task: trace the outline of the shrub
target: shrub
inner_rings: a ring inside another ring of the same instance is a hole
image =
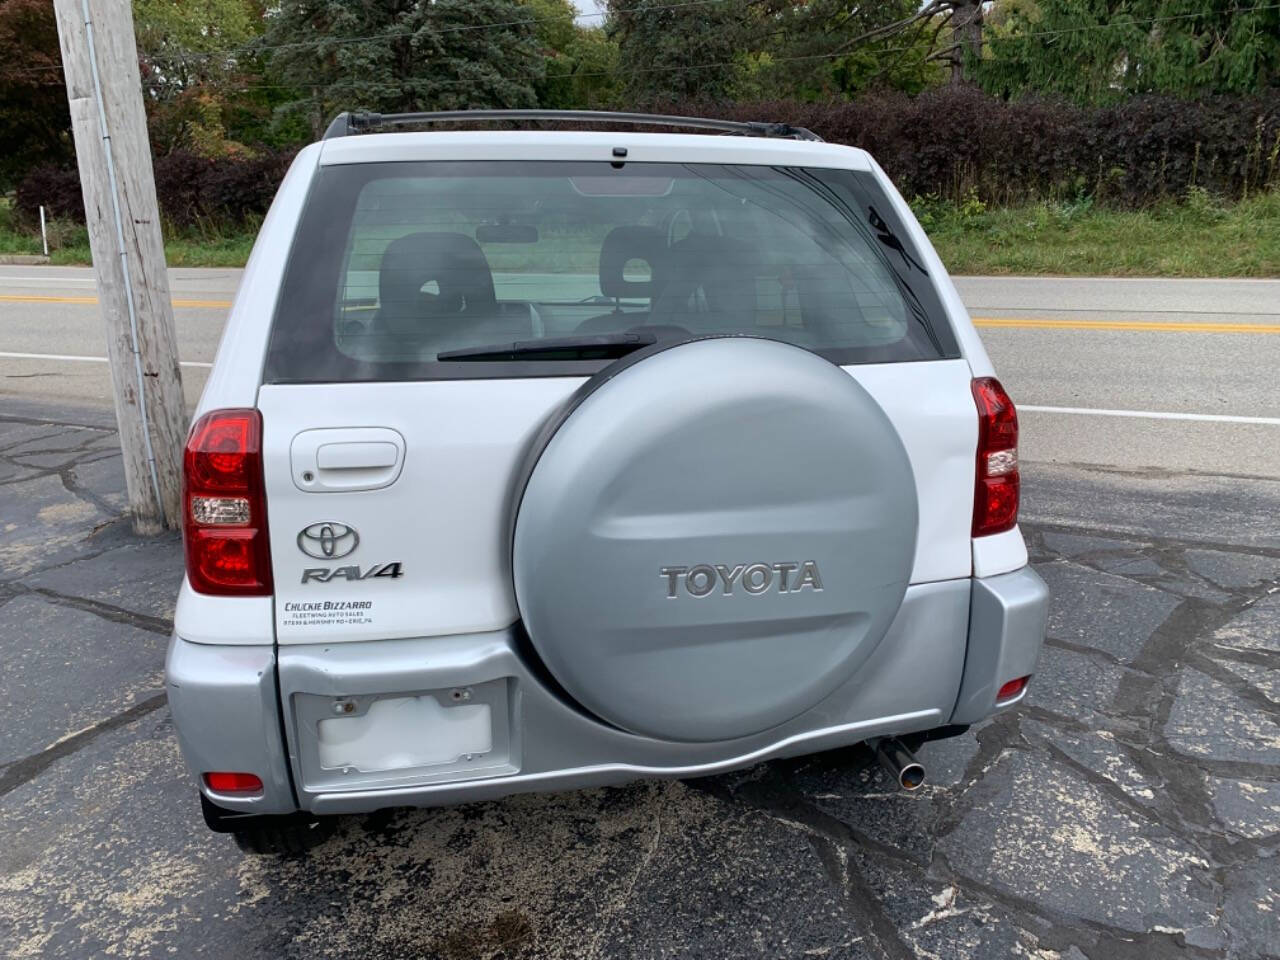
[[[822,104],[781,101],[712,105],[704,103],[662,104],[663,113],[707,113],[731,118],[782,121],[809,128],[828,141],[868,148],[904,194],[961,202],[971,190],[984,203],[1004,205],[1036,200],[1063,200],[1091,196],[1109,205],[1131,207],[1184,196],[1192,186],[1231,200],[1280,184],[1280,89],[1250,97],[1216,97],[1193,101],[1160,95],[1136,97],[1112,106],[1091,108],[1045,99],[1000,100],[971,87],[945,87],[913,97],[895,93],[866,95],[850,102]]]
[[[1106,107],[1086,107],[1045,99],[1000,100],[971,87],[944,87],[912,97],[899,93],[870,94],[848,102],[755,101],[726,105],[700,102],[650,104],[654,112],[787,122],[809,128],[828,141],[868,148],[906,196],[964,205],[975,216],[987,205],[1001,206],[1039,201],[1071,205],[1087,200],[1114,207],[1141,207],[1189,197],[1197,204],[1208,198],[1240,199],[1280,185],[1280,88],[1252,97],[1216,97],[1190,101],[1162,95],[1140,96]],[[179,228],[228,229],[251,227],[265,213],[293,154],[280,152],[210,158],[178,151],[155,160],[157,194],[165,221]],[[39,203],[54,217],[84,219],[76,172],[46,166],[33,169],[18,187],[14,208],[23,221],[34,222]]]
[[[188,153],[177,152],[156,159],[154,166],[157,197],[164,221],[180,229],[202,226],[213,229],[240,228],[257,224],[265,213],[293,156],[287,153],[267,153],[251,157],[204,158]],[[32,169],[15,191],[14,208],[19,220],[27,227],[38,223],[38,206],[45,205],[47,217],[84,222],[84,213],[78,173],[73,169],[45,166]]]
[[[46,164],[34,168],[21,180],[15,191],[13,206],[16,220],[22,225],[30,227],[39,226],[39,206],[44,205],[46,218],[84,222],[84,208],[77,170]]]
[[[176,152],[157,160],[155,164],[156,189],[161,211],[167,221],[181,228],[202,224],[214,227],[244,226],[260,219],[265,213],[292,158],[292,154],[268,153],[250,157],[206,158],[183,152]]]
[[[155,159],[154,171],[157,199],[165,222],[182,227],[187,226],[207,216],[207,209],[202,196],[202,182],[207,171],[216,161],[183,152],[177,152]]]

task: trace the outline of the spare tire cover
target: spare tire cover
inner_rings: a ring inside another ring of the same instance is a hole
[[[881,641],[900,606],[912,569],[917,531],[916,489],[910,463],[896,431],[876,401],[845,371],[809,351],[773,340],[738,336],[660,344],[622,359],[586,382],[528,451],[513,527],[512,558],[516,600],[533,647],[565,691],[598,717],[632,733],[678,741],[726,740],[762,731],[801,714],[850,678]]]

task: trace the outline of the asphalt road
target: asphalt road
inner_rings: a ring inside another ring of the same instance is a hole
[[[120,457],[109,411],[9,397],[0,412],[0,728],[0,956],[18,958],[171,957],[391,960],[806,960],[1167,960],[1280,958],[1280,481],[1031,463],[1025,468],[1023,524],[1033,563],[1053,590],[1046,644],[1025,702],[995,720],[920,750],[929,781],[917,795],[898,793],[861,747],[769,763],[724,776],[506,799],[441,810],[394,810],[336,821],[332,835],[301,859],[247,858],[201,823],[194,784],[181,764],[160,676],[182,564],[178,537],[133,538],[124,519]]]
[[[962,279],[959,284],[1004,380],[1023,409],[1024,527],[1033,563],[1053,590],[1047,640],[1028,698],[1015,711],[920,751],[930,779],[919,795],[898,794],[861,748],[771,763],[727,776],[511,799],[438,811],[401,810],[339,820],[333,835],[303,859],[246,858],[205,828],[174,738],[160,676],[182,564],[177,536],[140,540],[129,533],[104,363],[19,356],[101,357],[101,324],[88,271],[0,267],[0,703],[0,955],[17,957],[434,958],[449,960],[707,958],[1150,960],[1280,958],[1280,499],[1280,282]],[[196,399],[238,272],[174,270],[172,279],[189,402]]]
[[[1028,461],[1103,465],[1131,469],[1280,478],[1280,280],[1182,280],[968,277],[956,281],[1002,378],[1023,411],[1022,457]],[[0,394],[110,404],[110,385],[104,363],[51,357],[101,357],[104,351],[91,271],[86,268],[0,267]],[[195,403],[215,351],[226,309],[240,278],[233,269],[175,269],[170,272],[188,403]]]

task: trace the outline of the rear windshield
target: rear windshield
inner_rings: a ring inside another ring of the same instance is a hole
[[[729,334],[761,335],[799,345],[840,364],[955,358],[958,351],[933,284],[890,205],[870,174],[839,170],[752,166],[531,161],[377,163],[323,167],[318,173],[293,243],[273,327],[265,380],[276,383],[443,379],[591,374],[610,361],[582,350],[514,352],[497,360],[474,353],[538,341],[636,334],[658,340]]]

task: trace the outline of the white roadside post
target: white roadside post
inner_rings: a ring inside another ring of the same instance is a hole
[[[43,205],[39,205],[39,212],[42,240],[43,255],[48,258],[49,252],[46,225],[45,209]]]
[[[80,179],[101,307],[107,330],[107,343],[128,496],[135,531],[145,535],[180,525],[180,474],[186,422],[176,341],[129,0],[54,0]]]

